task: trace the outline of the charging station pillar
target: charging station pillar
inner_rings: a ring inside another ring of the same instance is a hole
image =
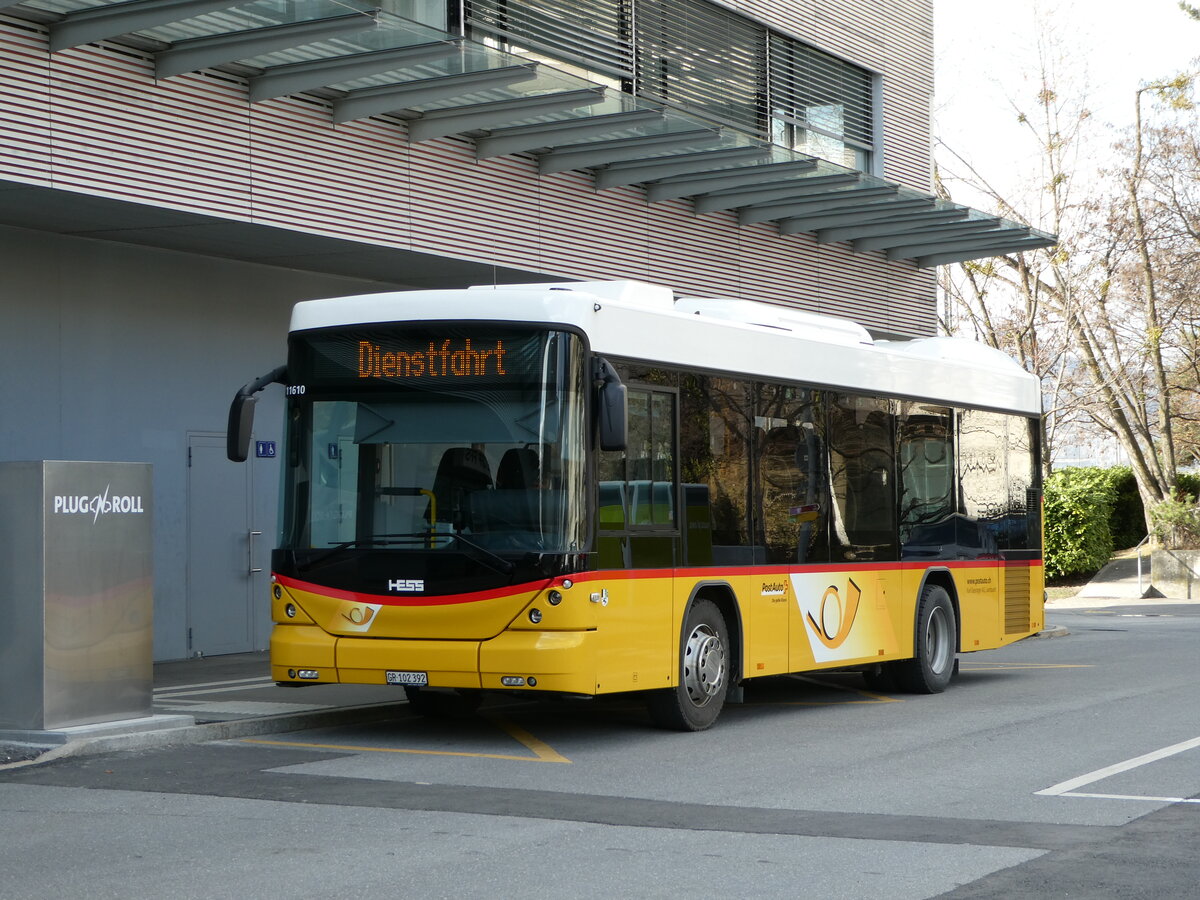
[[[42,731],[152,716],[153,660],[152,472],[150,464],[70,461],[0,462],[0,729]]]

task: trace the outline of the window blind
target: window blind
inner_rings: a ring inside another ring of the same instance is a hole
[[[756,133],[763,133],[766,125],[764,105],[766,90],[765,27],[713,4],[692,0],[636,0],[635,71],[635,92],[644,96],[658,98]]]
[[[869,149],[873,142],[872,101],[872,78],[869,72],[793,39],[774,33],[770,35],[770,92],[772,109],[814,128],[844,137]]]
[[[517,47],[524,47],[622,79],[633,77],[633,58],[630,34],[631,26],[631,0],[512,0],[465,0],[466,25],[473,31],[498,38]]]

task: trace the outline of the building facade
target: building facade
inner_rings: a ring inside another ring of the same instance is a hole
[[[156,659],[264,648],[269,629],[264,568],[274,533],[278,464],[268,447],[245,467],[224,460],[225,416],[236,387],[282,362],[289,309],[297,300],[394,289],[525,281],[630,278],[668,285],[685,294],[756,299],[859,321],[879,337],[906,338],[935,332],[935,265],[1051,243],[1046,236],[931,196],[929,103],[932,93],[931,0],[594,0],[585,4],[554,0],[29,0],[0,7],[0,459],[138,460],[154,464]],[[281,399],[268,391],[260,404],[256,438],[278,442]]]

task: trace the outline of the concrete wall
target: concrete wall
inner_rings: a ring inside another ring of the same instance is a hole
[[[168,659],[186,656],[186,494],[188,433],[224,433],[229,402],[240,385],[284,362],[290,306],[298,300],[380,289],[379,283],[310,274],[174,252],[0,227],[0,442],[0,460],[63,459],[149,462],[154,466],[155,564],[155,658]],[[263,558],[276,530],[277,460],[253,460],[253,526],[265,532],[261,545]],[[258,403],[256,437],[278,440],[282,413],[281,391],[269,389]],[[260,610],[265,624],[268,609],[264,597]]]
[[[1178,599],[1194,599],[1200,596],[1200,551],[1192,550],[1154,550],[1150,555],[1150,572],[1147,581],[1155,593],[1152,595]]]

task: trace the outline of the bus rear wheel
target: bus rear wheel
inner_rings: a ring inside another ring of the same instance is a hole
[[[911,693],[939,693],[945,690],[955,672],[957,636],[956,619],[952,602],[945,589],[937,585],[926,585],[921,594],[915,625],[914,655],[912,659],[890,664],[890,674],[899,689]]]
[[[725,702],[729,687],[730,672],[728,628],[717,606],[708,599],[697,599],[688,610],[681,632],[679,670],[675,687],[653,692],[647,699],[648,710],[654,723],[661,727],[683,731],[699,731],[710,727],[716,720]]]

